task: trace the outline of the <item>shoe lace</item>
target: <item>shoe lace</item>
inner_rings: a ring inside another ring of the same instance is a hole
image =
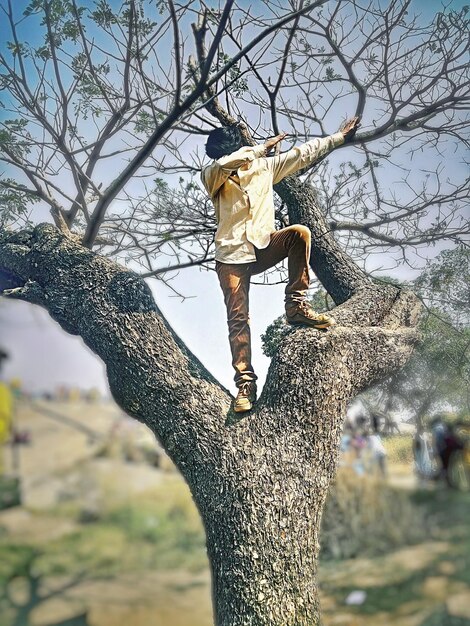
[[[240,396],[244,396],[248,397],[254,390],[253,387],[254,387],[253,383],[249,382],[244,382],[239,386],[238,395]]]
[[[307,301],[303,301],[299,304],[299,308],[306,316],[311,317],[315,317],[317,316],[316,312],[315,312]]]

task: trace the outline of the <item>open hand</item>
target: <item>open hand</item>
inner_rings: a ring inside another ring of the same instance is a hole
[[[287,133],[282,133],[280,134],[267,140],[266,140],[265,144],[266,154],[268,154],[271,150],[277,146],[277,151],[278,151],[280,147],[280,143],[287,135]]]
[[[340,130],[344,137],[345,141],[351,141],[354,136],[357,130],[360,125],[360,117],[353,117],[345,122]]]

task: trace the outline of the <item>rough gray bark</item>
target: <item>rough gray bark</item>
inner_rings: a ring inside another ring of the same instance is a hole
[[[322,259],[315,269],[340,304],[334,312],[339,326],[325,333],[303,328],[289,330],[272,362],[264,390],[254,411],[240,419],[230,411],[231,397],[186,348],[163,319],[146,284],[133,273],[83,247],[76,238],[64,235],[52,226],[43,224],[30,231],[0,234],[0,268],[8,271],[21,286],[4,294],[42,305],[66,331],[80,335],[88,346],[104,360],[113,397],[126,412],[150,426],[187,481],[206,528],[208,554],[212,570],[215,623],[219,626],[314,626],[321,623],[316,578],[321,514],[330,481],[335,472],[342,418],[348,401],[359,391],[405,364],[417,337],[415,329],[419,310],[416,298],[410,292],[373,287],[331,239],[314,232],[314,260]],[[292,204],[300,213],[303,205],[300,194]],[[285,193],[299,193],[291,186]]]

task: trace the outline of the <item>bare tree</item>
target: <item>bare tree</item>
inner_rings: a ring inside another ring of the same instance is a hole
[[[293,142],[328,133],[348,110],[362,116],[363,131],[354,142],[356,150],[347,152],[348,161],[331,164],[333,158],[314,167],[306,178],[317,189],[317,200],[327,218],[327,227],[363,267],[377,267],[386,251],[389,267],[405,262],[420,267],[434,245],[453,245],[468,236],[469,224],[464,212],[468,197],[468,67],[464,57],[468,45],[467,10],[437,13],[430,22],[411,14],[412,2],[394,1],[381,11],[376,5],[348,1],[326,6],[274,34],[262,49],[248,54],[222,82],[206,91],[205,133],[211,129],[215,117],[221,124],[250,119],[249,143],[284,129],[292,134]],[[147,274],[163,275],[166,266],[175,267],[174,257],[169,263],[163,254],[146,260],[126,232],[137,230],[164,249],[164,242],[173,241],[172,251],[205,265],[213,259],[212,243],[215,224],[208,216],[206,197],[185,177],[185,187],[170,201],[161,202],[161,187],[151,187],[148,197],[156,212],[134,210],[114,217],[110,229],[123,233],[127,253],[131,248],[145,266]],[[179,133],[166,163],[154,165],[167,172],[196,174],[201,162],[187,166],[184,133]],[[246,24],[256,22],[255,15],[243,15],[228,24],[232,47],[225,40],[217,62],[223,63],[236,51],[242,50]],[[192,76],[197,78],[200,64],[204,62],[207,37],[211,34],[210,16],[202,15],[193,27],[197,54],[189,60]],[[284,225],[290,222],[287,204],[279,203],[278,222]],[[175,209],[192,214],[175,221]]]
[[[112,395],[123,409],[153,430],[188,482],[204,523],[212,573],[215,622],[220,626],[300,626],[320,623],[316,578],[321,514],[330,481],[334,475],[343,416],[348,401],[369,385],[389,375],[405,364],[417,339],[418,299],[409,291],[373,283],[341,243],[360,259],[370,246],[408,248],[425,242],[459,238],[465,230],[460,204],[465,188],[457,170],[449,181],[441,174],[421,188],[403,156],[465,147],[463,109],[469,100],[463,62],[466,13],[445,10],[426,26],[406,12],[410,2],[393,0],[385,10],[373,2],[325,2],[258,3],[249,10],[227,0],[219,13],[190,1],[185,4],[126,0],[117,13],[103,0],[90,9],[76,0],[33,0],[24,17],[15,15],[11,0],[1,2],[12,38],[0,59],[5,108],[0,136],[1,159],[8,169],[1,181],[4,227],[0,235],[0,260],[6,295],[44,306],[67,332],[78,334],[105,362]],[[323,163],[305,178],[290,178],[277,185],[279,221],[306,224],[312,232],[312,268],[336,304],[337,328],[324,334],[308,329],[291,330],[281,342],[256,409],[238,422],[230,410],[231,397],[186,348],[161,315],[143,278],[109,258],[130,259],[144,276],[161,275],[168,267],[210,262],[215,217],[197,182],[189,177],[200,165],[190,140],[241,116],[247,144],[281,128],[301,139],[326,130],[346,107],[363,116],[364,130],[355,140],[357,155],[328,181]],[[381,175],[396,159],[407,194],[401,196]],[[33,49],[20,34],[26,22],[44,30],[44,45]],[[38,223],[32,201],[50,206],[56,225]]]

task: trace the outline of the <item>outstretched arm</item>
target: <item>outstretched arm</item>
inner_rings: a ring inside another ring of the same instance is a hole
[[[228,155],[222,157],[214,161],[202,170],[201,176],[203,184],[211,197],[214,197],[220,188],[230,175],[234,171],[257,158],[264,157],[266,153],[266,143],[254,146],[246,146]]]
[[[353,138],[359,125],[359,117],[354,117],[346,122],[342,129],[336,133],[325,138],[316,138],[299,146],[295,147],[284,153],[268,159],[268,167],[272,169],[274,185],[284,178],[314,163],[338,146]]]

